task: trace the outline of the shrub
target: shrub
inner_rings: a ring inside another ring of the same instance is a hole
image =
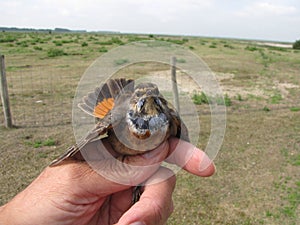
[[[235,48],[233,46],[228,44],[224,44],[225,49],[226,48],[233,49]]]
[[[299,40],[295,41],[295,43],[293,45],[293,49],[299,49],[300,51],[300,40]]]
[[[116,37],[112,37],[111,40],[111,42],[119,45],[124,45],[124,42],[118,38]]]
[[[202,93],[194,93],[192,97],[192,99],[194,103],[194,104],[199,105],[204,104],[208,104],[208,100],[205,94],[203,93],[205,92],[200,92]]]
[[[265,106],[264,105],[263,111],[267,112],[271,111],[269,107]]]
[[[75,42],[71,39],[67,40],[62,40],[61,42],[64,44],[68,43],[72,43]]]
[[[290,111],[295,112],[296,112],[300,111],[300,107],[292,107],[291,106]]]
[[[41,51],[43,50],[43,48],[38,46],[34,46],[34,50]]]
[[[239,93],[236,97],[237,100],[239,101],[243,101],[243,99],[241,95]]]
[[[259,49],[257,47],[253,46],[248,46],[244,49],[250,51],[256,51]]]
[[[170,39],[170,38],[165,41],[170,42],[178,45],[182,45],[186,43],[187,41],[188,43],[188,39],[184,38],[180,40],[181,39]]]
[[[67,55],[63,50],[60,49],[56,49],[52,48],[48,50],[47,53],[48,57],[56,57],[60,56]]]
[[[100,42],[95,42],[95,44],[104,45],[111,45],[114,43],[111,41],[98,41]]]
[[[5,37],[0,37],[0,43],[14,42],[18,39],[15,37],[11,36],[7,36]]]
[[[273,104],[279,104],[282,99],[283,101],[283,98],[281,94],[279,93],[275,93],[275,94],[271,96],[269,101]]]
[[[57,46],[62,46],[63,45],[61,41],[54,40],[53,43]]]
[[[89,46],[88,45],[88,43],[84,42],[80,45],[83,47]]]
[[[101,47],[99,50],[99,52],[107,52],[108,51],[105,47]]]
[[[232,104],[232,102],[229,96],[227,95],[229,94],[225,94],[224,98],[225,106],[231,106]]]

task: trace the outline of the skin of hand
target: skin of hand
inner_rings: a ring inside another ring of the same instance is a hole
[[[132,205],[132,199],[133,187],[128,185],[120,184],[109,180],[103,177],[96,172],[85,162],[77,162],[70,160],[58,166],[45,168],[39,176],[24,190],[17,195],[9,202],[0,208],[0,224],[23,225],[46,224],[66,225],[70,224],[74,225],[113,224],[123,225],[134,224],[134,225],[145,224],[149,225],[154,224],[165,224],[173,209],[172,194],[175,187],[176,179],[172,171],[157,164],[153,166],[158,168],[151,169],[152,173],[146,170],[144,176],[136,176],[139,178],[132,178],[134,182],[139,183],[144,182],[143,192],[138,202]],[[204,177],[212,175],[215,171],[215,166],[203,151],[195,148],[192,144],[182,141],[178,143],[178,139],[171,138],[156,149],[142,155],[125,157],[125,162],[128,164],[148,165],[150,157],[155,162],[163,161],[168,155],[173,155],[166,160],[170,163],[181,165],[185,164],[182,168],[195,175]],[[183,162],[184,156],[190,153],[191,156],[187,162]],[[180,150],[173,153],[176,145]],[[106,160],[104,164],[109,165],[110,162]]]

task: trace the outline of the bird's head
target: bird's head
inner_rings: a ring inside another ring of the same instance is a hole
[[[163,98],[159,91],[157,86],[152,83],[142,83],[137,85],[132,96],[130,100],[130,105],[126,115],[126,121],[129,125],[129,129],[132,134],[140,139],[145,139],[153,135],[157,135],[158,134],[164,137],[167,132],[169,124],[168,116],[166,114],[167,105],[167,101]]]

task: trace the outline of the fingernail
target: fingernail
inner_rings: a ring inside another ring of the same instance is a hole
[[[139,221],[135,222],[130,224],[131,225],[146,225],[146,223],[144,222]]]
[[[209,166],[213,165],[213,163],[207,155],[204,155],[201,162],[200,163],[199,170],[200,172],[204,172]]]

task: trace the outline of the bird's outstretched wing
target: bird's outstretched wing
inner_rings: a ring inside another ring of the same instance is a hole
[[[112,126],[111,112],[115,105],[115,99],[123,93],[132,93],[134,90],[134,81],[122,78],[118,79],[110,79],[105,83],[95,89],[95,91],[90,93],[82,99],[82,103],[78,103],[78,107],[88,114],[98,119],[98,121],[94,129],[91,130],[79,143],[72,146],[63,154],[53,161],[51,162],[50,166],[54,166],[57,165],[67,158],[79,158],[75,155],[79,154],[81,149],[88,143],[98,139],[100,136],[105,134]]]

